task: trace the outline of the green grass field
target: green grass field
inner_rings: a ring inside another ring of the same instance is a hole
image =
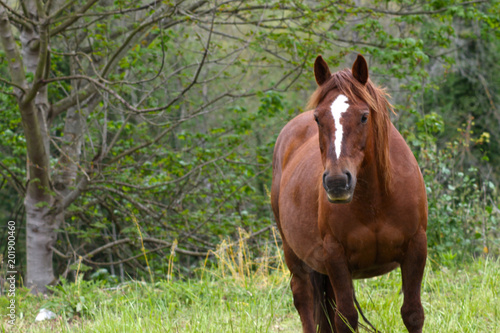
[[[3,319],[0,323],[0,332],[246,332],[300,332],[300,319],[293,306],[288,273],[282,265],[278,264],[275,269],[258,269],[251,272],[239,256],[223,259],[218,268],[202,270],[197,279],[147,282],[130,282],[106,289],[101,283],[80,280],[76,283],[64,283],[51,297],[33,296],[24,289],[17,290],[18,317],[15,328],[8,326],[6,315],[7,299],[0,296],[0,313]],[[424,279],[422,299],[426,315],[425,332],[500,332],[500,260],[480,258],[466,263],[457,263],[454,269],[428,262]],[[402,302],[400,272],[396,270],[387,275],[373,279],[356,281],[355,285],[357,297],[366,316],[381,332],[406,332],[399,313]],[[54,311],[58,315],[54,320],[35,322],[36,315],[41,307]]]

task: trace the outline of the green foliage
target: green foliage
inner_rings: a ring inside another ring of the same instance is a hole
[[[450,257],[454,258],[458,255],[461,260],[471,254],[478,255],[491,252],[498,253],[498,218],[492,207],[498,196],[495,184],[484,178],[477,167],[470,167],[464,170],[459,163],[461,157],[466,149],[466,141],[457,139],[442,148],[436,145],[438,135],[444,131],[444,123],[442,118],[433,112],[420,118],[416,123],[416,130],[408,133],[403,132],[407,137],[407,141],[412,144],[416,152],[423,175],[426,186],[428,198],[428,244],[431,257],[445,263],[451,264]]]
[[[499,253],[498,234],[498,163],[491,161],[499,159],[498,140],[493,139],[498,131],[498,122],[494,121],[498,102],[498,77],[490,70],[496,66],[500,41],[497,34],[491,28],[491,20],[496,20],[491,10],[498,7],[498,1],[485,6],[468,7],[454,6],[447,9],[445,16],[438,20],[419,16],[424,24],[420,30],[415,30],[423,41],[422,46],[429,57],[429,62],[425,69],[428,74],[405,85],[412,94],[403,98],[396,96],[398,113],[397,125],[417,157],[427,186],[429,210],[428,241],[430,255],[448,265],[454,260],[460,260],[471,254]],[[458,52],[448,56],[443,50],[451,46],[451,39],[445,36],[454,36],[454,42],[459,48]],[[441,60],[449,65],[439,68],[432,59],[437,56],[442,56]],[[444,8],[450,4],[446,2],[435,8]]]

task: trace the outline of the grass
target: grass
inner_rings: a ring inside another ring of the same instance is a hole
[[[426,317],[424,331],[429,332],[500,332],[500,259],[477,259],[469,263],[452,268],[436,265],[428,265],[424,277],[422,292],[422,301]],[[399,313],[404,297],[399,293],[401,286],[401,276],[400,271],[396,270],[383,277],[361,281],[356,284],[357,295],[364,313],[377,328],[384,332],[406,332],[405,328]]]
[[[54,290],[54,294],[49,297],[31,295],[26,289],[17,289],[18,317],[15,328],[7,325],[6,310],[8,299],[0,296],[0,332],[223,332],[300,332],[300,319],[294,308],[289,285],[289,276],[279,254],[263,256],[258,260],[250,260],[243,241],[233,246],[224,243],[216,253],[218,264],[215,268],[201,270],[198,278],[185,280],[161,280],[157,275],[155,282],[133,281],[110,288],[101,282],[79,280],[75,283],[64,282]],[[500,260],[480,258],[465,264],[457,264],[453,269],[429,262],[424,277],[422,299],[426,315],[425,332],[500,332]],[[406,332],[399,313],[403,298],[400,293],[401,283],[400,271],[396,270],[384,276],[355,282],[357,297],[365,314],[378,330],[385,332]],[[57,319],[41,322],[34,322],[35,317],[41,307],[50,309],[57,314]]]

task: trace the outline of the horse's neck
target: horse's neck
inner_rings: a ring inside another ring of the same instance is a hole
[[[363,202],[367,203],[380,200],[385,196],[387,192],[385,174],[384,170],[380,170],[375,157],[377,153],[373,148],[370,154],[367,154],[357,177],[357,187],[354,195]]]

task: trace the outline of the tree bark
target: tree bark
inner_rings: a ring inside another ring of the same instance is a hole
[[[48,206],[40,205],[41,201],[28,195],[25,200],[27,224],[26,236],[27,238],[27,272],[25,284],[35,293],[46,293],[47,289],[46,286],[52,284],[55,280],[52,259],[53,261],[53,252],[51,249],[55,242],[57,237],[56,229],[59,228],[63,214],[61,213],[54,215],[51,211],[49,203]]]

